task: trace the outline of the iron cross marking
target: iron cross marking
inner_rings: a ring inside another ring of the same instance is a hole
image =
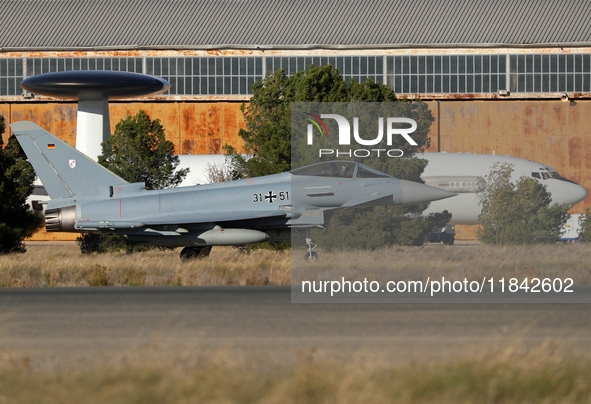
[[[265,200],[268,200],[269,203],[274,203],[274,199],[278,198],[277,197],[277,195],[271,191],[269,191],[268,194],[265,195]]]

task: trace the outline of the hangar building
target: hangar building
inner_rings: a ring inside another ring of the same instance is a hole
[[[147,99],[112,102],[110,107],[111,125],[141,109],[162,121],[179,154],[216,154],[226,142],[240,149],[242,142],[236,133],[244,124],[240,106],[249,99],[251,84],[281,67],[290,74],[310,66],[331,64],[339,68],[346,80],[363,81],[367,78],[387,84],[401,97],[426,99],[436,119],[431,128],[431,151],[495,153],[527,158],[548,164],[564,175],[591,190],[591,5],[587,0],[538,1],[505,0],[470,2],[463,0],[364,0],[200,0],[7,0],[0,2],[0,19],[5,24],[0,36],[0,112],[9,123],[25,119],[32,120],[73,144],[76,130],[76,104],[24,93],[19,85],[24,78],[43,73],[67,70],[113,70],[139,72],[162,77],[173,85],[167,93]],[[580,213],[591,206],[591,196],[573,208],[572,213]],[[472,237],[473,228],[460,229],[457,236]]]

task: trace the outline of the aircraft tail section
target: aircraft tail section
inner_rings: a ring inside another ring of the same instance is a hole
[[[51,199],[68,198],[78,195],[90,196],[95,195],[108,195],[115,186],[127,184],[127,182],[55,136],[31,121],[20,121],[10,125],[12,130],[48,193]]]

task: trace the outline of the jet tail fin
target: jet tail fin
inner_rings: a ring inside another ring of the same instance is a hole
[[[31,121],[20,121],[10,125],[12,130],[48,193],[51,199],[68,198],[78,195],[93,195],[108,194],[113,186],[128,184],[127,182],[55,136]]]

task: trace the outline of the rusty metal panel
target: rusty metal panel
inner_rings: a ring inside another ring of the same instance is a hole
[[[478,153],[491,153],[504,154],[516,156],[521,156],[522,150],[522,125],[518,123],[522,120],[522,105],[518,103],[498,103],[487,102],[483,103],[475,103],[480,107],[481,115],[481,132],[480,136],[481,140],[481,146]]]
[[[568,116],[567,123],[568,121],[567,136],[571,137],[582,136],[591,136],[591,103],[584,101],[579,101],[575,102],[563,103],[568,106],[567,111]]]
[[[244,140],[239,135],[239,131],[246,128],[246,123],[241,108],[242,103],[223,103],[223,141],[222,145],[227,144],[231,145],[239,152],[244,152]]]
[[[478,107],[473,103],[464,103],[461,108],[459,116],[460,120],[458,123],[459,125],[459,130],[452,134],[456,139],[453,145],[454,149],[453,151],[466,151],[464,152],[473,151],[469,147],[467,139],[472,138],[478,139],[479,133],[479,124]]]
[[[589,128],[586,133],[576,137],[569,137],[568,142],[569,158],[567,171],[562,173],[566,177],[573,180],[587,188],[588,192],[591,193],[591,137],[589,134]],[[570,211],[576,213],[583,213],[587,208],[591,208],[591,197],[589,197],[577,205]],[[589,108],[590,104],[587,109],[590,113]]]
[[[181,104],[182,127],[181,148],[180,150],[181,154],[218,154],[221,150],[223,136],[222,113],[222,103],[207,103],[203,104],[195,103]]]
[[[522,126],[522,133],[523,145],[522,154],[520,157],[526,156],[530,159],[536,161],[540,161],[540,154],[538,138],[539,123],[538,118],[539,112],[538,103],[523,103]]]
[[[537,133],[538,161],[547,164],[560,171],[566,170],[568,154],[566,134],[567,136],[568,112],[569,104],[560,102],[542,102],[537,105]],[[531,157],[523,156],[527,158]]]
[[[46,104],[28,103],[18,104],[12,104],[11,111],[10,123],[25,120],[30,120],[59,137],[70,145],[75,146],[76,138],[76,121],[77,105],[74,103],[52,103]]]
[[[455,152],[463,152],[474,151],[474,138],[478,139],[478,107],[472,103],[440,102],[440,151]]]
[[[110,103],[109,107],[110,115],[111,133],[113,133],[117,124],[122,120],[130,116],[136,115],[140,110],[144,110],[149,115],[152,120],[159,119],[165,130],[166,138],[174,144],[175,148],[175,153],[179,153],[180,147],[180,121],[178,103],[141,103]]]
[[[245,127],[244,119],[240,109],[241,103],[235,103],[226,102],[222,103],[189,103],[181,104],[180,113],[182,117],[181,130],[181,154],[223,154],[222,146],[229,144],[236,148],[238,151],[242,151],[244,142],[238,135],[239,130]]]

